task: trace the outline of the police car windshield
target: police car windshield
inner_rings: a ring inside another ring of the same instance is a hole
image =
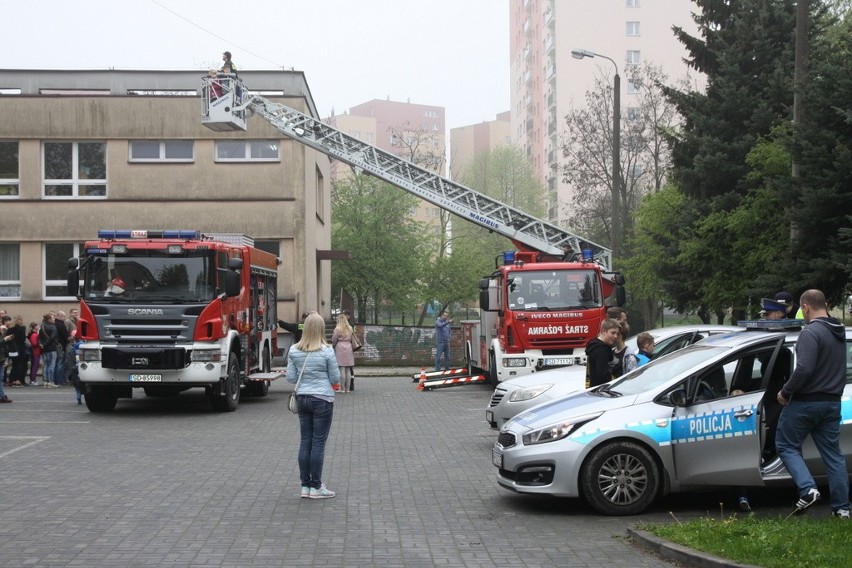
[[[627,375],[607,385],[607,390],[613,390],[622,395],[636,395],[656,388],[663,385],[672,379],[699,366],[703,363],[727,351],[729,348],[700,345],[692,345],[640,367]]]
[[[508,301],[510,310],[538,311],[578,309],[586,309],[600,307],[603,301],[598,276],[594,270],[532,270],[528,271],[513,271],[508,274]]]

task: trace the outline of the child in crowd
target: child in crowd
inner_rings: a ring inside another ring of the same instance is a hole
[[[650,333],[642,332],[637,337],[637,346],[639,350],[637,356],[638,366],[642,366],[650,362],[653,357],[654,339]]]

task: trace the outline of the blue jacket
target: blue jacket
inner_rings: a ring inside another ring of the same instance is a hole
[[[440,317],[436,319],[435,327],[436,333],[436,342],[441,342],[448,343],[451,338],[451,323],[447,320]]]
[[[339,384],[340,377],[339,369],[333,347],[324,344],[319,351],[305,352],[294,346],[290,348],[288,355],[288,364],[287,381],[294,384],[298,382],[300,373],[304,365],[307,364],[296,392],[300,395],[314,395],[334,398],[333,384]]]

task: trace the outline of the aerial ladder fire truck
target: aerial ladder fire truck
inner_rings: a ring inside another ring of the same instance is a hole
[[[610,250],[443,177],[397,156],[361,141],[295,109],[249,92],[235,75],[220,74],[202,79],[202,124],[215,131],[244,131],[248,117],[253,114],[261,117],[287,137],[407,191],[422,199],[511,240],[518,250],[504,253],[493,273],[479,281],[481,316],[479,322],[464,322],[466,368],[423,373],[413,377],[423,389],[488,382],[493,383],[547,369],[585,363],[585,345],[596,336],[607,309],[606,300],[613,295],[615,306],[624,303],[623,276],[612,271]]]

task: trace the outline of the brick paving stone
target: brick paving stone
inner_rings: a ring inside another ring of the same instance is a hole
[[[417,392],[407,370],[395,376],[358,376],[356,392],[337,396],[323,477],[338,498],[326,500],[300,500],[297,462],[298,420],[285,409],[292,386],[279,380],[264,399],[243,398],[236,413],[211,413],[201,391],[187,391],[172,399],[149,399],[135,391],[133,400],[120,400],[114,413],[92,414],[75,402],[73,389],[16,389],[15,403],[0,410],[0,566],[67,567],[365,567],[586,567],[609,566],[660,567],[670,565],[638,551],[624,539],[626,528],[641,520],[667,520],[672,507],[681,519],[700,517],[709,509],[705,502],[665,501],[644,517],[612,518],[598,516],[581,501],[517,495],[497,487],[489,453],[496,435],[483,420],[490,389],[483,385]],[[716,494],[705,501],[719,502]]]

